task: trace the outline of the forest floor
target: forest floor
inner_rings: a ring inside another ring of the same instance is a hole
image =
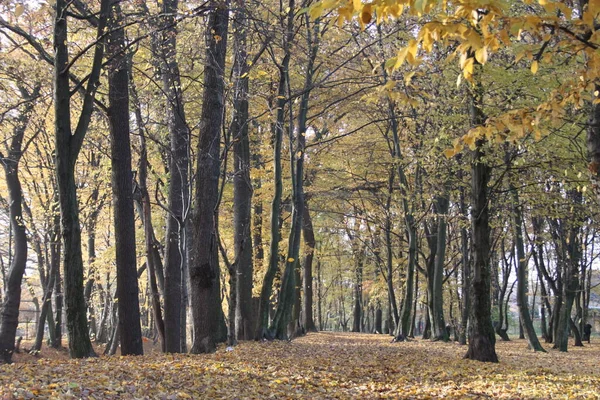
[[[483,363],[462,359],[467,347],[455,344],[417,340],[392,344],[388,335],[377,335],[323,332],[305,336],[290,342],[244,342],[229,351],[223,345],[216,353],[208,355],[163,355],[148,341],[145,357],[103,357],[81,360],[68,360],[67,352],[45,349],[38,357],[22,354],[15,355],[13,364],[0,366],[0,399],[218,399],[347,399],[400,398],[404,399],[449,398],[571,399],[578,398],[600,399],[600,338],[582,348],[570,347],[568,354],[550,350],[546,353],[530,353],[524,340],[497,342],[498,364]]]

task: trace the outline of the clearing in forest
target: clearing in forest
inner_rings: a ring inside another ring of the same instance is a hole
[[[36,360],[24,355],[15,357],[16,364],[0,366],[0,399],[34,398],[47,399],[255,399],[274,398],[278,399],[377,398],[515,398],[523,399],[576,398],[598,398],[600,394],[600,343],[587,344],[582,348],[571,347],[567,354],[551,350],[546,354],[529,352],[525,341],[498,342],[499,365],[461,359],[467,347],[451,343],[436,343],[420,340],[391,344],[390,336],[323,332],[309,335],[290,342],[243,342],[230,351],[223,347],[211,355],[164,355],[156,352],[140,357],[104,357],[80,360],[65,360],[57,358],[43,358],[49,351]]]

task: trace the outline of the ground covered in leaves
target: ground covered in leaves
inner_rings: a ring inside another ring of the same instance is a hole
[[[252,399],[403,398],[517,398],[521,399],[578,398],[600,398],[600,343],[593,343],[582,348],[570,347],[568,354],[550,350],[545,354],[528,352],[525,341],[497,342],[500,364],[481,363],[462,359],[466,348],[453,343],[435,343],[419,340],[391,344],[389,336],[341,333],[317,333],[288,342],[244,342],[229,351],[223,346],[212,355],[163,355],[155,351],[143,357],[104,357],[82,360],[65,360],[65,353],[53,353],[49,349],[37,357],[16,355],[14,364],[0,366],[0,399],[25,399],[32,398],[55,399]]]

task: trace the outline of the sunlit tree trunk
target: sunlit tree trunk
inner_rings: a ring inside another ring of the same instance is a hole
[[[39,95],[39,86],[29,93],[25,88],[21,87],[24,103],[23,108],[15,126],[7,156],[0,152],[0,162],[4,169],[6,184],[9,194],[9,217],[12,230],[14,251],[7,278],[1,312],[0,329],[0,362],[8,363],[12,362],[12,355],[15,349],[15,341],[19,315],[19,309],[21,301],[21,285],[27,261],[27,244],[26,229],[23,217],[22,208],[23,194],[19,177],[18,165],[22,155],[24,135],[30,119],[34,104],[33,100]]]
[[[97,38],[91,71],[88,77],[80,116],[75,131],[71,130],[71,117],[68,40],[67,20],[70,2],[63,0],[57,0],[55,4],[54,39],[55,60],[54,91],[55,119],[55,162],[61,212],[61,229],[63,240],[63,261],[67,315],[67,326],[69,334],[69,347],[71,358],[81,358],[95,355],[88,332],[85,300],[83,290],[83,264],[81,244],[81,235],[74,169],[81,147],[91,119],[95,94],[99,80],[104,49],[104,36],[110,1],[101,0],[97,32]]]

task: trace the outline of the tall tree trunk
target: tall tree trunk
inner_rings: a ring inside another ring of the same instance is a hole
[[[139,355],[143,354],[139,304],[139,291],[137,278],[135,229],[133,195],[133,178],[131,160],[131,152],[129,118],[129,79],[127,62],[128,58],[125,52],[125,35],[122,14],[119,3],[114,3],[112,8],[107,46],[107,55],[110,60],[108,67],[109,96],[109,105],[108,116],[111,140],[111,159],[116,261],[117,279],[117,290],[121,351],[121,355]]]
[[[394,334],[397,339],[404,339],[409,335],[411,322],[411,315],[413,303],[414,291],[414,275],[417,257],[417,235],[414,217],[410,202],[409,184],[403,164],[403,155],[401,149],[398,121],[398,117],[396,113],[394,100],[388,99],[387,110],[389,121],[389,128],[392,134],[392,139],[390,145],[390,153],[395,162],[396,170],[400,190],[402,210],[404,214],[404,220],[407,238],[408,238],[408,261],[406,267],[406,280],[404,296],[400,309],[399,316]],[[388,74],[386,69],[382,68],[384,83],[388,82]],[[380,39],[380,45],[383,55],[383,48],[382,33],[379,27],[378,32]]]
[[[63,242],[63,259],[67,316],[67,326],[69,334],[69,345],[70,357],[81,358],[95,355],[89,336],[83,287],[83,265],[81,245],[81,235],[74,169],[91,117],[95,95],[99,80],[104,48],[104,33],[109,12],[109,0],[101,0],[96,44],[91,71],[88,77],[81,112],[75,131],[71,130],[71,120],[68,40],[67,19],[69,14],[68,9],[71,3],[65,0],[57,0],[55,4],[54,43],[55,56],[54,83],[56,171],[61,212],[61,223]]]
[[[361,332],[361,319],[363,314],[362,303],[362,297],[363,293],[362,291],[363,269],[363,252],[359,253],[354,253],[355,267],[355,277],[353,299],[353,317],[352,332]]]
[[[541,291],[545,309],[549,311],[549,326],[546,332],[545,339],[545,343],[553,343],[555,337],[554,328],[556,326],[555,317],[559,311],[562,300],[562,292],[557,285],[559,280],[554,280],[549,274],[544,261],[544,248],[542,238],[540,237],[542,229],[542,219],[534,217],[531,221],[534,235],[534,242],[532,245],[532,252],[536,268],[541,284]],[[555,307],[550,306],[549,294],[544,284],[542,279],[546,280],[555,298]],[[545,314],[543,314],[544,324],[545,327]],[[557,279],[560,275],[560,270],[557,276]]]
[[[312,267],[316,243],[312,221],[306,197],[305,199],[303,223],[303,235],[305,246],[305,258],[303,268],[303,290],[302,309],[303,327],[305,332],[313,332],[317,331],[314,321],[313,314],[313,276]]]
[[[461,263],[462,282],[461,286],[462,292],[461,325],[459,340],[460,345],[467,345],[467,340],[468,322],[471,303],[470,291],[471,271],[471,261],[469,255],[469,231],[467,227],[463,225],[460,229]],[[465,196],[465,189],[461,184],[459,199],[460,214],[466,219],[467,217],[467,206]],[[462,181],[463,175],[462,168],[459,171],[459,180]],[[458,159],[459,165],[462,158],[459,154]]]
[[[286,95],[287,70],[289,66],[290,53],[284,56],[281,65],[278,66],[279,74],[279,78],[276,105],[276,120],[273,125],[274,147],[273,167],[274,171],[274,188],[273,197],[271,205],[271,215],[269,261],[262,285],[260,294],[257,327],[255,338],[257,341],[266,338],[271,340],[273,336],[269,331],[268,327],[269,323],[269,312],[274,279],[278,270],[279,254],[279,242],[281,237],[280,230],[280,212],[282,196],[282,176],[281,151],[285,119],[285,107],[287,102]]]
[[[40,351],[41,349],[44,335],[44,331],[46,320],[49,322],[53,320],[50,318],[48,318],[52,313],[52,296],[54,285],[55,274],[51,270],[47,279],[46,286],[44,290],[44,294],[42,300],[42,305],[38,323],[36,335],[34,344],[31,348],[32,351]],[[49,323],[49,331],[52,336],[53,333]]]
[[[390,118],[393,150],[392,151],[392,156],[396,161],[398,177],[401,195],[401,201],[404,218],[405,227],[408,240],[408,261],[406,267],[406,280],[404,296],[400,310],[398,323],[394,334],[397,338],[402,337],[406,338],[409,334],[410,328],[412,307],[414,292],[414,275],[417,257],[417,235],[414,217],[409,201],[409,183],[404,169],[402,165],[403,156],[401,151],[399,131],[397,116],[393,104],[389,100],[388,111]]]
[[[436,199],[436,214],[438,215],[437,240],[437,246],[434,264],[432,282],[433,282],[432,299],[432,320],[433,338],[436,340],[448,341],[449,339],[444,318],[443,307],[443,291],[444,269],[446,246],[446,232],[447,228],[446,217],[449,207],[449,199],[446,193]]]
[[[306,69],[304,88],[300,101],[297,126],[295,130],[291,122],[288,128],[290,143],[290,166],[292,182],[292,200],[293,204],[291,228],[288,240],[288,251],[275,315],[272,326],[276,339],[287,339],[289,335],[287,331],[288,325],[292,320],[292,311],[295,300],[296,286],[296,274],[294,269],[300,266],[298,261],[301,238],[304,198],[304,166],[307,120],[309,96],[312,88],[312,82],[314,71],[314,61],[316,54],[312,46],[310,18],[305,13],[309,47],[311,52]],[[283,45],[285,58],[289,60],[290,48],[294,35],[295,0],[289,0],[288,5],[286,32]],[[289,72],[287,66],[280,71],[286,76],[285,80],[289,86]],[[296,135],[296,144],[295,148],[293,141],[294,131]]]
[[[249,84],[248,75],[249,69],[246,45],[247,27],[248,22],[245,0],[236,0],[232,26],[234,42],[233,46],[234,56],[233,72],[234,76],[234,86],[231,134],[234,142],[233,146],[234,154],[234,244],[235,254],[234,271],[237,275],[236,306],[235,314],[236,338],[242,340],[248,340],[254,338],[255,330],[253,323],[252,296],[253,280],[252,242],[251,219],[252,196],[253,190],[250,175],[250,146],[248,134],[249,129],[248,122],[249,115],[248,108],[248,88]]]
[[[515,242],[517,253],[518,266],[517,273],[517,305],[519,310],[520,322],[528,341],[530,348],[535,351],[545,352],[539,341],[533,326],[533,322],[528,307],[528,271],[522,229],[523,221],[518,191],[514,184],[510,182],[509,186],[512,196],[513,225],[515,234]]]
[[[158,248],[159,244],[155,237],[154,230],[152,223],[152,217],[150,200],[147,188],[147,169],[148,164],[147,153],[147,149],[144,124],[137,92],[132,80],[132,75],[130,74],[131,83],[130,88],[132,100],[134,106],[136,121],[140,143],[138,171],[139,187],[138,186],[139,193],[138,197],[140,218],[143,224],[145,245],[146,261],[148,268],[148,274],[153,317],[154,324],[160,340],[161,346],[161,350],[165,353],[165,329],[160,300],[159,284],[160,280],[157,280],[158,270],[162,270],[162,265],[160,255]]]
[[[63,301],[60,267],[62,243],[60,237],[61,226],[60,225],[60,214],[56,205],[58,202],[58,193],[55,193],[55,202],[53,208],[53,218],[50,239],[50,254],[51,272],[54,276],[54,301],[56,314],[48,317],[54,321],[50,325],[54,326],[54,338],[51,337],[51,347],[58,349],[62,347],[62,323]]]
[[[194,333],[194,341],[191,349],[191,353],[203,353],[215,351],[219,326],[223,316],[220,298],[220,278],[218,260],[217,226],[220,164],[219,163],[220,137],[223,120],[224,106],[224,73],[227,37],[228,33],[228,10],[226,5],[215,0],[210,0],[209,5],[209,13],[205,36],[206,40],[206,64],[204,76],[204,88],[200,126],[201,133],[197,153],[198,161],[196,173],[195,204],[193,219],[193,233],[194,245],[190,252],[190,271],[191,293]]]
[[[39,86],[30,94],[22,87],[24,105],[14,130],[8,154],[5,156],[0,153],[0,162],[4,168],[6,183],[9,194],[9,217],[14,237],[14,254],[11,261],[4,293],[0,322],[0,362],[8,363],[12,362],[12,355],[15,349],[15,343],[16,331],[18,326],[19,310],[21,299],[21,285],[27,261],[27,241],[26,230],[22,210],[23,194],[18,172],[18,165],[21,158],[24,135],[34,106],[33,100],[38,96]]]
[[[166,95],[167,122],[170,138],[169,188],[168,201],[169,213],[167,224],[165,254],[165,294],[164,298],[165,342],[166,352],[182,352],[181,332],[186,328],[181,325],[182,317],[181,313],[186,311],[182,306],[183,285],[186,281],[185,266],[186,261],[185,230],[190,203],[189,185],[188,181],[190,136],[185,114],[179,67],[176,57],[177,47],[177,31],[175,22],[178,6],[178,0],[163,0],[162,5],[162,25],[163,29],[160,49],[155,51],[160,57],[161,74],[163,83],[163,89]]]
[[[485,159],[485,140],[477,139],[471,166],[471,193],[472,197],[471,206],[472,248],[473,269],[471,280],[471,301],[468,349],[465,358],[486,362],[498,362],[495,346],[495,334],[491,316],[490,287],[490,227],[489,222],[488,185],[491,173],[491,168]],[[475,83],[469,92],[469,113],[472,127],[482,125],[486,119],[482,109],[483,103],[483,88],[481,81],[482,66],[477,63],[474,77]]]
[[[566,260],[563,260],[564,264],[564,268],[562,290],[564,301],[560,308],[557,325],[555,347],[563,352],[567,352],[569,331],[572,329],[571,322],[571,311],[576,295],[579,290],[579,266],[581,258],[581,247],[579,236],[579,224],[580,218],[575,213],[568,221],[563,221],[563,224],[568,226],[568,238],[561,237],[562,245],[566,251]],[[582,194],[578,190],[572,189],[566,192],[568,198],[576,208],[582,203]]]
[[[386,253],[386,281],[389,306],[388,308],[391,312],[395,326],[399,325],[399,313],[395,293],[393,282],[393,255],[392,232],[392,218],[391,211],[392,195],[394,187],[394,181],[395,175],[394,168],[391,168],[389,172],[388,185],[388,194],[386,199],[385,218],[385,231]]]

